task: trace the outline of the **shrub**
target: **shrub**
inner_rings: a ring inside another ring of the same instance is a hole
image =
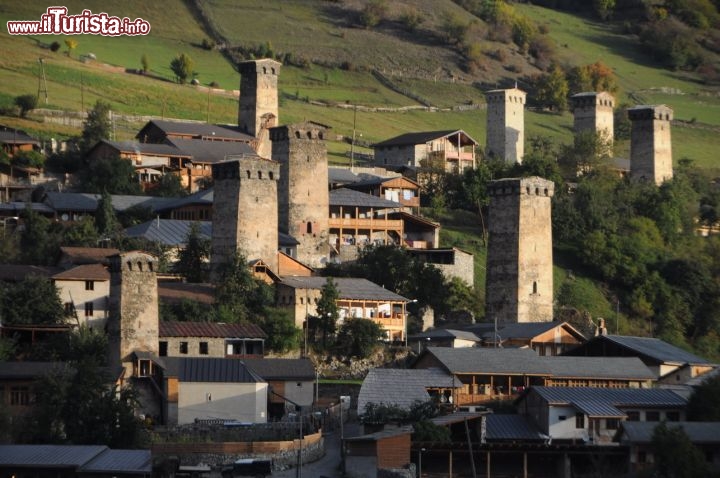
[[[14,103],[19,109],[19,115],[24,118],[27,114],[27,112],[37,107],[37,95],[26,94],[15,97]]]
[[[210,50],[214,49],[216,45],[214,41],[204,38],[201,44],[202,48],[206,50]]]
[[[420,25],[424,20],[423,16],[414,8],[409,8],[400,16],[400,21],[408,32],[414,32]]]
[[[50,50],[53,52],[57,52],[61,48],[61,44],[57,41],[53,41],[50,46]]]
[[[370,28],[379,24],[385,17],[387,13],[387,5],[385,0],[370,0],[360,13],[360,23],[366,28]]]

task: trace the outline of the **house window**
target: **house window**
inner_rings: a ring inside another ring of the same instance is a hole
[[[637,459],[638,463],[642,464],[647,463],[647,453],[644,451],[638,451],[638,455]]]
[[[184,355],[188,354],[188,342],[180,342],[179,347],[179,352]]]
[[[575,417],[576,423],[576,428],[579,429],[584,429],[585,427],[585,417],[583,413],[578,412]]]
[[[89,290],[90,291],[94,290],[94,281],[90,280],[86,280],[85,283],[85,290]]]
[[[567,419],[568,418],[564,415],[559,415],[561,416],[558,416],[559,421],[563,421]]]
[[[667,412],[666,413],[666,420],[670,422],[676,422],[680,420],[680,416],[679,412],[675,411],[669,411]]]
[[[199,345],[199,351],[200,355],[208,355],[208,342],[200,342]]]
[[[606,429],[611,430],[616,430],[618,429],[619,421],[616,419],[606,419]]]
[[[28,387],[16,386],[18,387],[11,387],[10,392],[10,405],[17,406],[26,406],[30,404],[30,393]]]
[[[92,317],[94,312],[94,306],[93,302],[86,302],[85,305],[85,316],[88,317]]]
[[[161,341],[159,344],[159,356],[167,356],[168,345],[167,341]]]
[[[626,413],[627,415],[627,420],[630,421],[639,421],[640,418],[639,413],[638,411],[630,411]]]
[[[647,411],[645,415],[646,415],[646,421],[649,422],[655,422],[659,421],[659,412],[655,411]]]
[[[72,315],[74,312],[74,307],[72,302],[66,302],[64,305],[64,311],[66,315]]]

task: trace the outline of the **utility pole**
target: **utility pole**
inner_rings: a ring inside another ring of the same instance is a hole
[[[41,95],[44,95],[45,103],[46,105],[48,102],[48,95],[46,79],[44,67],[44,62],[43,58],[39,58],[38,60],[40,67],[39,76],[38,91],[37,95],[39,100]]]
[[[356,104],[354,108],[353,123],[353,127],[351,143],[350,166],[350,171],[353,172],[354,164],[354,147],[356,135],[356,122],[357,110],[357,106]]]

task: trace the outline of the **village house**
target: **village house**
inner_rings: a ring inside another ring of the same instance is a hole
[[[36,381],[53,370],[67,368],[66,364],[58,362],[0,362],[0,403],[9,416],[17,418],[25,415],[31,411],[35,399],[33,390]]]
[[[318,377],[312,362],[306,358],[292,359],[270,358],[245,358],[244,362],[251,370],[268,383],[268,414],[270,419],[280,419],[290,413],[298,411],[298,406],[301,410],[309,410],[315,402],[315,398]]]
[[[630,421],[626,420],[622,422],[615,436],[615,441],[621,445],[628,447],[628,468],[633,477],[655,464],[654,448],[652,444],[653,435],[658,424],[657,422],[650,422]],[[685,434],[693,445],[699,448],[707,463],[715,471],[720,470],[720,422],[698,422],[676,421],[665,423],[669,430],[678,426]]]
[[[466,169],[475,167],[475,149],[479,143],[462,130],[452,130],[448,131],[438,131],[407,133],[391,138],[373,145],[375,162],[376,165],[386,167],[411,166],[428,168],[435,167],[448,172],[460,173]]]
[[[478,405],[494,400],[514,399],[530,386],[573,387],[640,388],[650,387],[654,380],[654,376],[642,362],[636,358],[616,358],[599,361],[591,358],[544,356],[539,356],[531,349],[460,348],[438,347],[427,347],[420,355],[411,367],[418,369],[439,368],[454,375],[462,382],[463,386],[457,393],[454,403],[458,405]]]
[[[352,470],[352,476],[358,478],[376,478],[384,475],[379,475],[380,470],[406,469],[411,462],[411,436],[414,429],[410,426],[389,428],[376,432],[343,439],[344,454],[344,466],[346,470]]]
[[[412,213],[419,213],[420,203],[420,187],[418,183],[409,178],[401,176],[395,177],[377,177],[362,179],[343,185],[342,187],[362,192],[370,195],[387,199],[387,200],[399,203],[406,208]]]
[[[565,352],[565,355],[576,357],[638,357],[653,371],[661,384],[680,384],[692,378],[701,376],[715,368],[716,364],[711,363],[707,360],[656,338],[612,335],[599,335]]]
[[[58,290],[59,295],[70,321],[80,325],[84,325],[99,331],[103,331],[105,326],[109,311],[108,301],[110,286],[110,275],[105,265],[97,263],[80,265],[56,274],[52,276],[52,280]]]
[[[411,301],[366,279],[354,278],[332,278],[338,291],[339,325],[346,320],[361,318],[373,320],[383,329],[388,341],[404,341],[406,334],[406,304]],[[308,317],[317,315],[317,303],[321,295],[321,291],[328,279],[324,277],[290,277],[284,276],[276,286],[277,305],[290,311],[296,326],[302,329]]]
[[[264,340],[268,337],[257,324],[230,324],[206,322],[179,322],[159,321],[159,357],[207,357],[222,358],[229,357],[242,358],[262,357],[264,353]]]
[[[457,278],[461,280],[470,287],[474,287],[474,279],[475,275],[474,258],[473,254],[455,247],[449,248],[407,248],[408,252],[414,257],[425,263],[430,264],[440,270],[447,279]]]
[[[569,387],[531,387],[517,399],[516,404],[519,413],[527,417],[555,442],[578,442],[594,445],[610,444],[622,421],[637,421],[658,423],[664,420],[668,422],[677,422],[685,419],[686,400],[670,390],[656,389]]]

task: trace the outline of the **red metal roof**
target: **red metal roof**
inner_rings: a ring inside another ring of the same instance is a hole
[[[267,336],[259,326],[254,324],[225,324],[206,322],[177,322],[161,321],[159,324],[159,337],[196,337],[219,338],[266,338]]]

